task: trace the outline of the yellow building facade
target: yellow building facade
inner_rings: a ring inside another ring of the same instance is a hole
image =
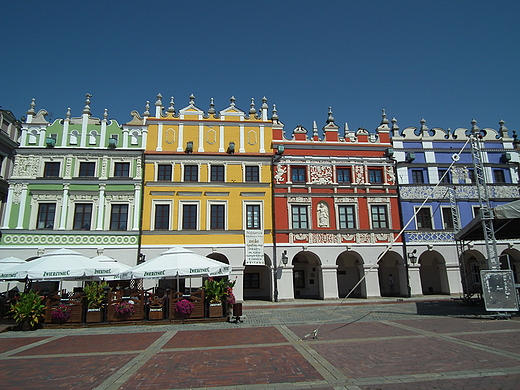
[[[247,296],[269,298],[271,293],[272,209],[272,125],[280,126],[274,110],[274,118],[268,119],[268,107],[265,97],[258,111],[252,99],[248,113],[239,109],[232,97],[228,107],[219,111],[215,110],[213,100],[206,112],[197,107],[193,95],[186,107],[176,111],[172,97],[168,109],[164,108],[161,95],[157,97],[154,116],[145,114],[148,129],[145,156],[141,250],[148,258],[154,257],[173,245],[181,245],[204,255],[232,265],[232,278],[237,280],[235,291],[237,299],[243,299],[244,287]],[[255,279],[253,289],[249,289],[251,278]]]

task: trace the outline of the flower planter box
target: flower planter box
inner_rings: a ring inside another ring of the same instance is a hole
[[[223,315],[223,309],[222,304],[210,304],[209,307],[209,317],[212,318],[222,317]]]
[[[103,321],[103,317],[101,309],[88,309],[86,315],[86,323],[99,323]]]
[[[158,307],[151,307],[150,306],[148,319],[151,320],[162,320],[164,315],[163,309],[162,307],[156,308]]]

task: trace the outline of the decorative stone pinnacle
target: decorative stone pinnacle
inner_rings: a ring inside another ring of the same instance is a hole
[[[389,122],[387,118],[386,112],[385,109],[382,109],[382,119],[381,124],[388,124]]]
[[[149,113],[150,106],[150,102],[148,101],[146,101],[145,109],[145,113],[144,111],[143,116],[150,116],[150,111]]]
[[[230,99],[230,106],[234,107],[235,106],[235,102],[236,100],[234,96],[233,95]]]
[[[66,119],[70,119],[71,115],[71,109],[70,106],[67,110],[66,117]]]
[[[157,101],[155,102],[155,106],[162,106],[162,94],[158,93],[160,94],[157,94]]]
[[[254,102],[254,98],[252,98],[251,101],[250,107],[249,114],[253,115],[256,114],[255,104]]]
[[[85,114],[90,114],[90,106],[91,100],[89,99],[93,96],[91,94],[87,93],[86,96],[85,106],[83,112]]]
[[[212,114],[212,115],[216,113],[216,111],[214,107],[214,98],[210,98],[210,107],[208,111],[208,114]]]
[[[471,122],[472,126],[472,129],[471,129],[474,134],[478,134],[480,132],[480,128],[477,126],[476,125],[477,121],[474,119],[473,118]]]
[[[36,107],[35,98],[32,98],[31,105],[30,103],[30,108],[27,112],[27,114],[33,114],[33,115],[37,113],[35,112],[34,108]]]
[[[190,100],[190,105],[194,105],[195,103],[195,97],[192,93],[189,98]]]
[[[103,116],[104,120],[107,120],[108,118],[108,109],[106,108],[105,107]]]
[[[267,102],[267,98],[264,96],[262,99],[262,109],[268,109]]]
[[[392,129],[397,130],[399,130],[399,126],[397,124],[397,120],[394,116],[391,121],[392,123]]]
[[[272,116],[272,120],[277,120],[279,119],[277,114],[276,105],[277,104],[273,104]]]
[[[326,122],[329,123],[334,123],[334,119],[331,106],[329,106],[328,117]]]
[[[168,107],[167,112],[174,114],[175,113],[174,104],[174,98],[172,95],[170,102],[169,109]]]

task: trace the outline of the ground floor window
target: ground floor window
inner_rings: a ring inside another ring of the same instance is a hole
[[[244,276],[244,283],[243,288],[246,289],[259,289],[260,287],[260,274],[258,273],[245,273]]]
[[[294,288],[305,288],[305,271],[303,270],[294,270],[293,274],[294,284]]]

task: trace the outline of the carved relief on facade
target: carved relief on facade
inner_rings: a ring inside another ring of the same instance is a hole
[[[12,188],[13,188],[12,195],[13,195],[12,200],[13,198],[13,204],[20,204],[21,200],[21,195],[23,190],[27,188],[27,186],[21,183],[18,183],[14,184]]]
[[[357,233],[356,236],[356,243],[371,243],[371,237],[370,233]]]
[[[140,179],[142,176],[142,161],[141,157],[137,157],[139,158],[136,158],[136,173],[135,178]]]
[[[455,166],[451,167],[451,172],[454,183],[459,183],[459,181],[463,181],[465,182],[468,178],[468,171],[467,167]]]
[[[391,185],[395,184],[395,175],[394,168],[391,166],[387,166],[385,167],[386,177],[386,182]]]
[[[94,196],[94,194],[71,194],[69,198],[72,201],[97,201],[98,199],[99,198],[97,192]]]
[[[317,215],[318,227],[322,228],[326,228],[330,227],[330,223],[329,208],[326,202],[319,202],[317,206]]]
[[[133,202],[134,198],[133,194],[112,194],[110,195],[106,195],[105,198],[107,203],[116,202]]]
[[[108,158],[105,156],[104,156],[102,161],[101,168],[101,178],[106,179],[108,176]]]
[[[276,172],[274,176],[274,178],[277,184],[279,184],[285,181],[285,177],[284,176],[287,171],[287,169],[283,166],[279,164],[276,167]]]
[[[258,142],[258,136],[256,131],[254,130],[250,130],[247,135],[247,141],[249,145],[256,145]]]
[[[367,199],[367,203],[388,203],[390,202],[390,198],[376,197],[370,197],[368,198]]]
[[[213,128],[209,128],[206,132],[206,143],[212,145],[216,143],[217,141],[217,133]]]
[[[15,160],[15,165],[13,171],[13,177],[24,177],[22,178],[31,177],[35,178],[39,176],[40,168],[43,164],[42,162],[42,158],[38,156],[17,156]]]
[[[310,165],[309,168],[310,178],[310,182],[313,184],[324,185],[332,183],[332,166],[314,165]]]
[[[72,163],[73,159],[72,156],[67,156],[65,159],[65,169],[64,178],[66,179],[70,179],[72,176]]]
[[[297,196],[287,197],[288,202],[293,203],[309,203],[311,202],[311,198],[309,197]]]
[[[343,197],[339,198],[335,198],[335,203],[358,203],[358,198],[356,197]]]
[[[31,199],[35,202],[44,201],[61,201],[62,197],[62,193],[52,193],[50,194],[33,194]]]
[[[354,183],[357,184],[362,184],[365,182],[364,171],[364,166],[362,165],[355,165],[354,168]]]
[[[176,142],[176,133],[174,129],[172,128],[168,128],[165,132],[165,142],[169,144],[172,144]]]

